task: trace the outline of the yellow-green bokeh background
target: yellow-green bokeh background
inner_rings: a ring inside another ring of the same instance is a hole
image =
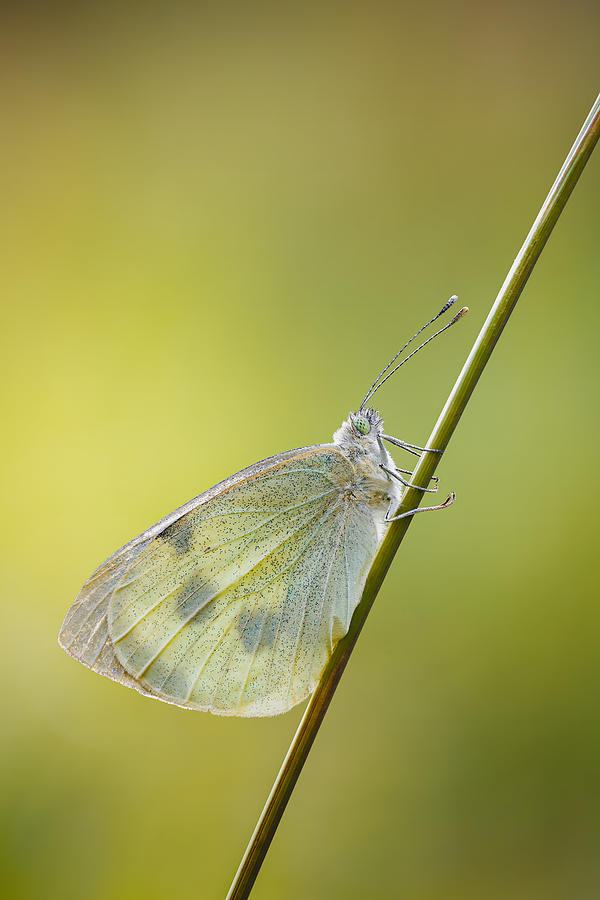
[[[55,640],[63,615],[87,575],[115,548],[176,506],[254,459],[327,439],[400,343],[455,290],[471,316],[387,385],[378,398],[390,433],[424,441],[501,281],[598,89],[599,8],[594,2],[551,3],[356,4],[64,6],[4,17],[0,38],[3,427],[1,818],[0,855],[5,897],[107,900],[222,898],[302,710],[271,721],[219,719],[153,703],[83,669],[61,652]],[[600,155],[597,150],[556,230],[442,463],[443,488],[458,492],[452,511],[417,520],[388,576],[256,885],[256,898],[400,898],[412,900],[588,900],[600,892],[600,787],[597,424]]]

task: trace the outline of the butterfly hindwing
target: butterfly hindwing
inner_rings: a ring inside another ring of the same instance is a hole
[[[151,541],[190,511],[207,502],[241,480],[297,455],[314,449],[309,447],[302,450],[292,450],[263,460],[231,476],[185,504],[127,543],[99,566],[84,585],[66,615],[59,634],[59,643],[67,653],[96,672],[135,689],[145,694],[147,690],[130,676],[118,660],[108,633],[108,606],[115,589],[130,567],[137,556]]]
[[[312,692],[336,641],[346,632],[378,544],[373,519],[365,504],[350,500],[348,490],[354,475],[352,465],[336,448],[322,447],[288,454],[216,491],[151,536],[127,547],[101,575],[105,594],[82,628],[93,629],[104,611],[103,623],[89,649],[104,639],[115,663],[138,689],[177,704],[223,714],[268,715],[284,712]],[[88,594],[100,588],[94,588],[92,577]]]

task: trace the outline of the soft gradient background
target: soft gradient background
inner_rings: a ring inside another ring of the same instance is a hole
[[[5,897],[98,900],[223,897],[302,711],[273,720],[224,720],[153,703],[87,671],[61,652],[55,640],[63,616],[86,576],[115,548],[181,503],[242,466],[288,448],[327,440],[401,342],[455,290],[472,311],[467,319],[388,383],[378,398],[389,431],[419,443],[426,437],[512,259],[597,92],[600,12],[596,2],[540,3],[198,5],[60,5],[25,16],[4,12],[0,38],[3,459],[0,852]],[[402,898],[408,900],[585,900],[600,893],[600,787],[597,424],[600,157],[598,150],[558,226],[444,459],[442,488],[459,494],[451,512],[416,520],[380,594],[255,888],[256,898]]]

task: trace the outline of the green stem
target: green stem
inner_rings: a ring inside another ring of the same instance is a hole
[[[248,897],[277,827],[357,639],[393,558],[413,518],[407,517],[391,524],[371,568],[360,603],[354,613],[348,633],[338,643],[310,700],[261,815],[227,896],[227,900],[241,900]],[[600,95],[596,100],[504,282],[432,432],[426,446],[445,449],[500,335],[598,139],[600,132]],[[442,454],[424,453],[414,472],[411,487],[406,489],[400,509],[404,511],[416,508],[424,495],[420,487],[427,486]]]

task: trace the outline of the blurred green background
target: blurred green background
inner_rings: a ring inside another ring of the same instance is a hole
[[[0,38],[3,358],[2,685],[0,860],[5,896],[13,898],[223,898],[302,711],[272,720],[219,719],[149,701],[85,670],[60,651],[55,639],[65,612],[87,575],[114,549],[193,495],[258,458],[328,439],[397,347],[456,290],[472,314],[385,386],[377,398],[389,432],[418,443],[425,439],[501,282],[597,92],[600,9],[594,2],[551,3],[192,5],[59,5],[29,14],[4,12]],[[377,601],[255,888],[255,898],[404,898],[408,900],[581,900],[600,892],[600,615],[597,602],[597,416],[600,151],[595,152],[442,462],[442,489],[458,491],[453,510],[415,521]]]

